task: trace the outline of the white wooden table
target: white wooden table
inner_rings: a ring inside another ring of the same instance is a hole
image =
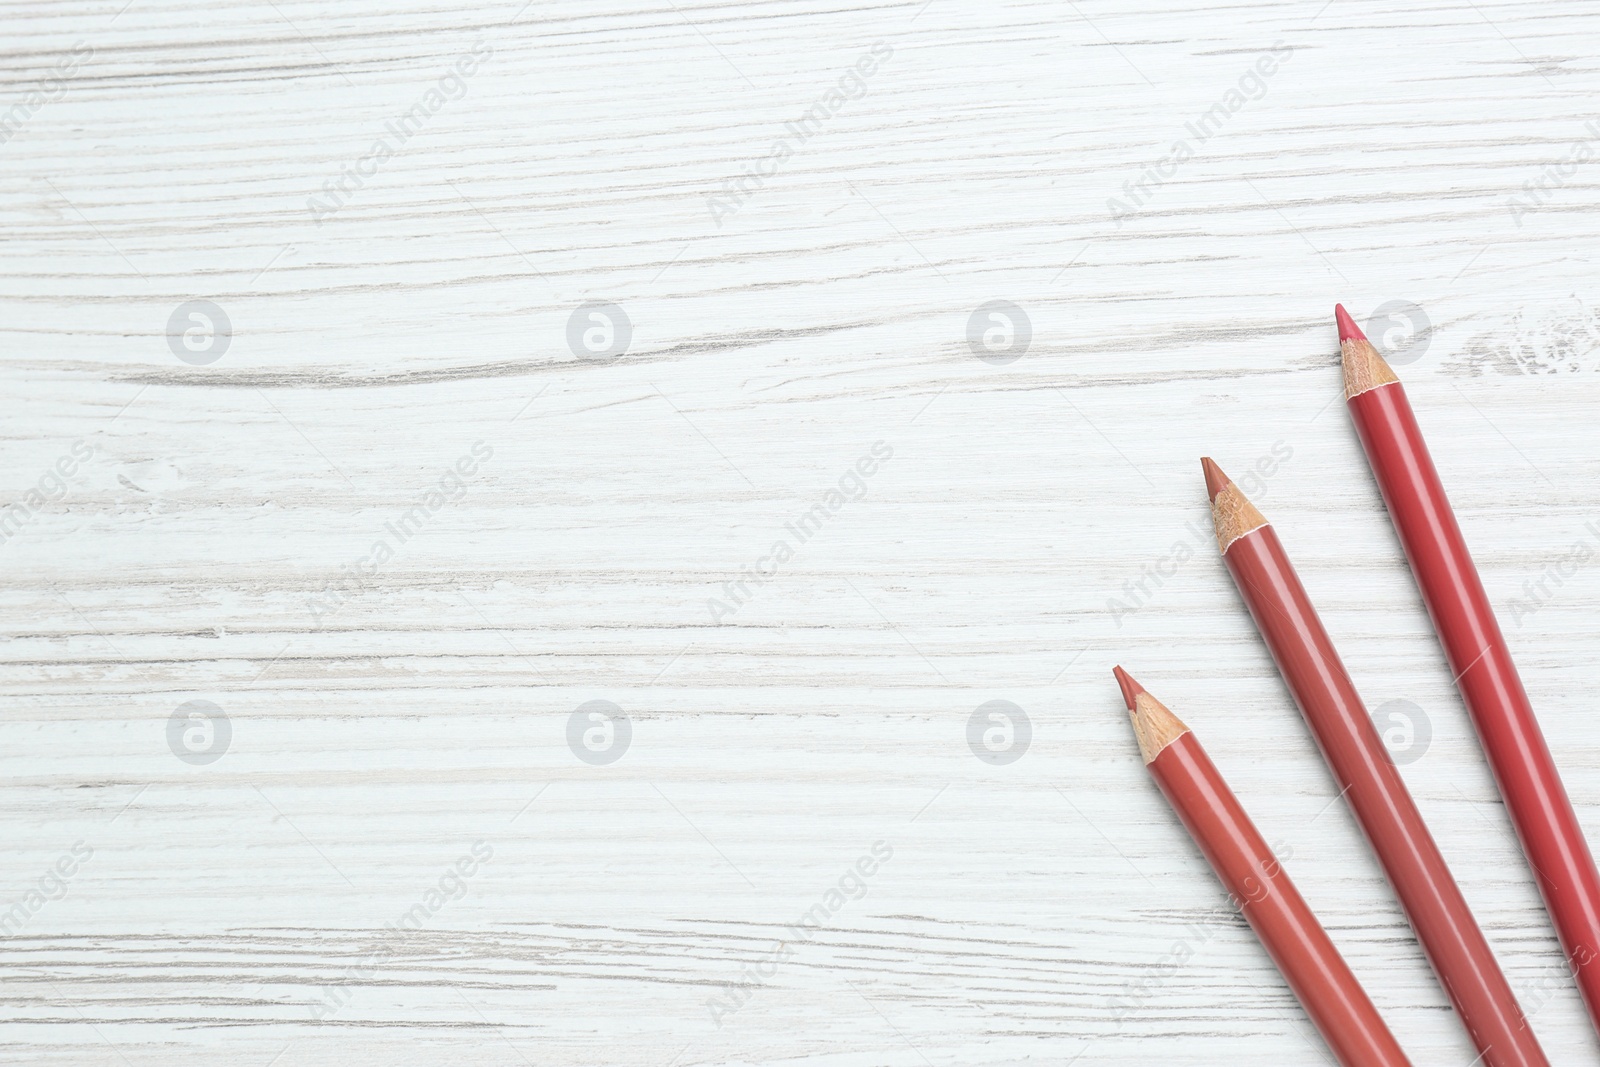
[[[6,7],[0,189],[4,470],[0,920],[4,1061],[31,1064],[979,1065],[1324,1063],[1317,1036],[1141,768],[1109,668],[1120,661],[1196,728],[1418,1065],[1468,1065],[1473,1055],[1273,669],[1210,542],[1198,456],[1213,454],[1273,518],[1367,699],[1402,743],[1405,774],[1556,1064],[1592,1063],[1599,1051],[1557,947],[1342,407],[1331,308],[1340,299],[1394,352],[1586,826],[1600,836],[1600,726],[1593,704],[1600,590],[1600,313],[1594,290],[1598,15],[1583,2],[1254,2],[1208,10],[1149,3],[459,1],[376,5],[114,0]],[[1022,708],[1032,734],[981,760],[967,740],[974,713],[993,700]]]

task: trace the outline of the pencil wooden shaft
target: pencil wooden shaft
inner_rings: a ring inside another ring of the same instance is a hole
[[[1147,767],[1338,1060],[1343,1067],[1406,1067],[1410,1064],[1368,996],[1193,734],[1186,732],[1162,749]]]
[[[1223,556],[1291,692],[1383,868],[1432,965],[1487,1067],[1546,1067],[1547,1062],[1491,950],[1399,774],[1270,524],[1233,540]]]
[[[1394,382],[1352,396],[1349,405],[1359,435],[1520,840],[1595,1026],[1600,1029],[1600,876],[1559,775],[1401,384]]]

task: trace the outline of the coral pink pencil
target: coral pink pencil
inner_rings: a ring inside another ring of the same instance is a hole
[[[1550,1067],[1524,1013],[1373,723],[1272,526],[1215,463],[1206,457],[1202,462],[1222,557],[1280,672],[1384,871],[1445,991],[1479,1053],[1481,1067]]]
[[[1348,408],[1454,675],[1594,1025],[1600,1030],[1600,876],[1403,389],[1396,376],[1344,310],[1336,306]]]
[[[1360,984],[1197,739],[1179,719],[1118,666],[1113,669],[1128,708],[1146,767],[1275,963],[1342,1067],[1409,1067],[1408,1060]]]

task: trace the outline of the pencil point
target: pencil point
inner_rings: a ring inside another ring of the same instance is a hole
[[[1341,303],[1335,306],[1335,316],[1340,344],[1352,340],[1364,341],[1368,340]]]
[[[1220,551],[1225,555],[1230,545],[1247,534],[1267,525],[1267,521],[1244,494],[1208,456],[1202,459],[1208,492],[1211,498],[1212,517]]]
[[[1188,731],[1188,727],[1160,702],[1117,668],[1119,682],[1130,683],[1139,690],[1129,701],[1130,717],[1143,762],[1149,764],[1168,746]]]
[[[1201,461],[1209,498],[1214,501],[1219,493],[1232,481],[1210,457],[1202,457]]]
[[[1114,666],[1113,673],[1120,687],[1126,706],[1130,711],[1134,709],[1137,696],[1145,691],[1143,687],[1119,666]]]
[[[1336,317],[1339,332],[1345,393],[1347,401],[1362,393],[1399,381],[1392,369],[1340,305],[1336,305]]]

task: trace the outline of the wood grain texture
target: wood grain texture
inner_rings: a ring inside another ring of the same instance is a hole
[[[1,1057],[25,1064],[913,1064],[1319,1062],[1317,1037],[1143,771],[1109,667],[1119,661],[1192,724],[1419,1066],[1473,1058],[1217,560],[1197,458],[1210,453],[1272,518],[1381,726],[1422,753],[1403,770],[1555,1063],[1593,1062],[1596,1046],[1344,412],[1332,304],[1341,299],[1398,364],[1585,825],[1600,834],[1600,729],[1591,706],[1600,586],[1600,474],[1592,107],[1600,18],[1582,2],[1258,2],[1211,10],[1146,2],[616,3],[402,1],[364,12],[307,1],[6,4],[0,262],[6,527],[0,583],[0,812],[8,845],[0,874]],[[186,301],[213,301],[230,320],[226,352],[204,366],[178,359],[168,321]],[[632,727],[622,758],[591,765],[567,741],[575,709],[610,700]],[[215,762],[178,759],[170,720],[188,701],[216,704],[232,732]],[[632,336],[615,359],[579,358],[568,322],[588,302],[622,307]],[[979,359],[968,334],[1009,328],[977,309],[999,299],[1025,312],[1032,337],[1014,362]],[[984,746],[1018,720],[998,699],[1024,709],[1032,738],[1011,763]]]

